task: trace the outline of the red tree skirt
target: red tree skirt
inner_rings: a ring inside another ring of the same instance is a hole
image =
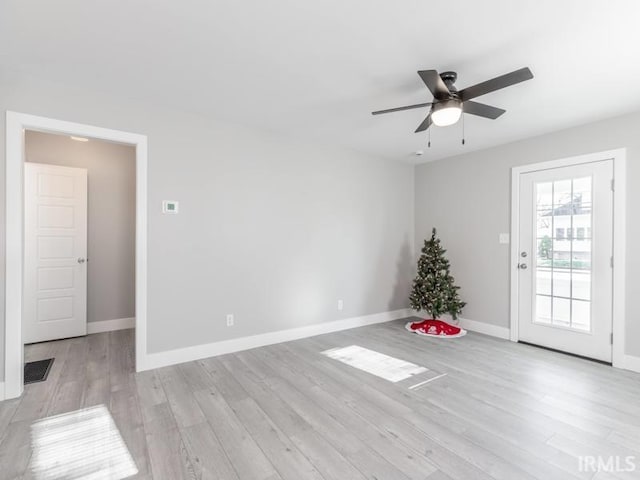
[[[408,322],[404,327],[409,331],[421,335],[442,338],[455,338],[465,336],[467,331],[461,328],[436,319],[426,319],[419,322]]]

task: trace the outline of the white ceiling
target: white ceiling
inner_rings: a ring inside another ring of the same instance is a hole
[[[441,158],[640,109],[640,3],[636,0],[460,0],[445,3],[421,0],[224,0],[57,0],[2,0],[0,7],[0,67],[59,82],[160,103],[324,143],[337,144],[376,155],[406,161],[416,160],[410,153],[424,148],[420,162]],[[535,76],[534,80],[476,99],[508,110],[498,121],[466,116],[467,146],[460,145],[461,125],[432,129],[432,149],[426,149],[426,134],[412,133],[427,113],[424,109],[372,117],[372,110],[430,101],[430,94],[415,72],[420,69],[457,70],[459,89],[527,65]]]

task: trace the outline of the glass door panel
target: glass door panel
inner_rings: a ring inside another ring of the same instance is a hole
[[[592,176],[535,182],[536,215],[535,224],[537,252],[535,266],[535,312],[533,322],[559,327],[587,331],[591,331],[591,288]]]

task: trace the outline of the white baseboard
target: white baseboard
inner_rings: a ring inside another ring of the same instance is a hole
[[[4,382],[0,382],[0,401],[3,401],[5,398],[5,384]]]
[[[92,334],[113,331],[125,329],[130,329],[135,327],[135,318],[122,318],[120,319],[116,319],[92,322],[87,322],[87,334]]]
[[[141,369],[147,370],[240,351],[314,336],[348,329],[390,321],[405,318],[411,316],[411,312],[408,308],[394,311],[356,317],[329,322],[245,337],[161,352],[147,354]]]
[[[510,339],[510,329],[508,328],[467,319],[459,318],[458,325],[465,329],[476,332],[508,340]],[[617,368],[620,368],[640,373],[640,357],[625,354],[622,363],[619,365],[613,365]]]
[[[457,325],[466,330],[491,336],[503,339],[510,339],[510,329],[507,327],[502,327],[487,323],[458,317],[457,321],[452,320],[448,314],[442,316],[441,319],[452,324]],[[413,314],[421,318],[430,318],[426,312],[418,312],[412,311]]]
[[[623,358],[623,363],[617,367],[640,373],[640,357],[633,356],[631,355],[625,354]]]
[[[498,326],[495,325],[468,319],[460,318],[458,325],[467,330],[507,340],[510,338],[510,328]]]

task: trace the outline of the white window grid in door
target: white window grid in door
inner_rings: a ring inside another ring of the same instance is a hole
[[[532,284],[535,299],[533,323],[585,333],[591,333],[592,329],[591,305],[592,291],[591,271],[592,267],[592,197],[593,193],[591,176],[581,177],[550,181],[537,182],[534,189],[536,212],[533,217],[535,237],[534,258],[536,277]]]

